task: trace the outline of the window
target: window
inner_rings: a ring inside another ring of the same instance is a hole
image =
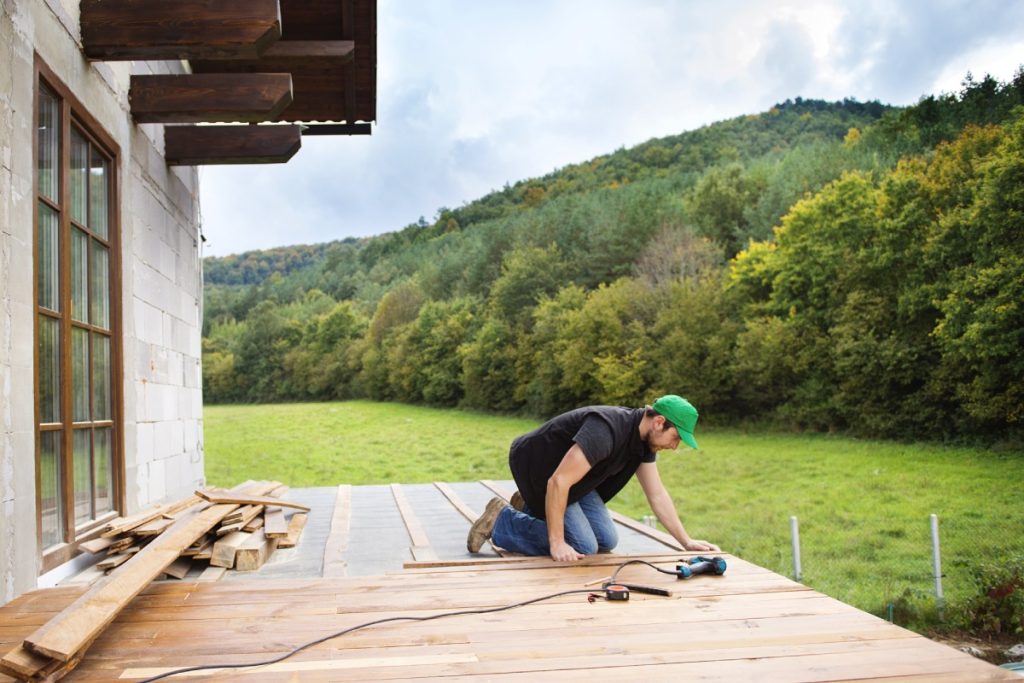
[[[118,261],[115,189],[116,148],[71,95],[37,58],[36,203],[35,229],[36,351],[36,419],[37,524],[44,571],[72,557],[73,543],[94,531],[121,508],[122,446],[117,381],[120,376],[118,307],[115,287]]]

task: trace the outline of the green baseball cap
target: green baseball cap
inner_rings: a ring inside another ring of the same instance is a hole
[[[693,434],[698,419],[698,413],[695,407],[684,398],[676,395],[666,395],[656,399],[652,406],[653,410],[664,417],[675,426],[682,441],[694,449],[699,448]]]

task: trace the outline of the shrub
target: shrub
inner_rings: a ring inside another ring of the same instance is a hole
[[[988,562],[976,565],[972,576],[978,589],[975,595],[965,602],[962,609],[965,622],[976,634],[1010,634],[1019,636],[1024,633],[1024,556],[1017,556],[998,562]]]

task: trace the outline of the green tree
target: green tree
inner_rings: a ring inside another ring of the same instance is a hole
[[[564,263],[559,249],[553,243],[544,248],[530,246],[517,248],[507,254],[503,262],[501,274],[491,287],[490,301],[497,314],[520,327],[528,325],[531,320],[531,312],[540,296],[554,293],[564,278]]]
[[[704,414],[726,416],[736,411],[734,404],[734,379],[732,363],[739,326],[732,311],[724,302],[723,271],[713,271],[698,279],[682,280],[670,284],[658,298],[659,303],[652,331],[652,339],[644,354],[654,379],[652,394],[676,393],[687,396]]]
[[[521,405],[516,398],[516,350],[519,345],[515,330],[504,318],[491,316],[484,321],[473,339],[462,346],[458,352],[462,361],[465,383],[465,404],[471,407],[502,411],[514,411]]]

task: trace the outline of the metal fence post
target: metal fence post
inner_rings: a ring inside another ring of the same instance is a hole
[[[936,603],[939,610],[943,609],[944,603],[940,554],[940,548],[938,524],[938,519],[936,514],[931,514],[930,519],[933,559],[933,569],[935,584]]]
[[[798,520],[796,516],[791,516],[790,520],[792,544],[794,575],[794,579],[799,582],[802,578],[801,562],[800,557],[800,550]]]

